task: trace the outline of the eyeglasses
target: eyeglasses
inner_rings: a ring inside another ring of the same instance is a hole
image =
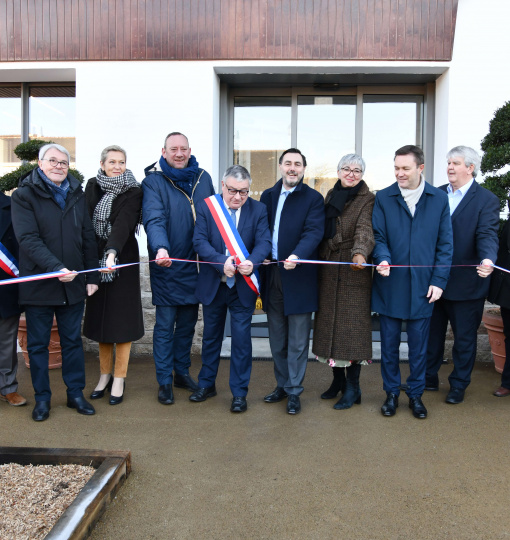
[[[59,164],[63,170],[69,167],[69,163],[66,161],[59,161],[54,158],[46,159],[47,158],[42,158],[42,160],[50,161],[49,162],[52,167],[57,167]]]
[[[343,171],[345,175],[349,175],[351,173],[356,177],[360,176],[361,175],[363,171],[359,169],[351,169],[348,167],[343,167],[341,170]]]
[[[238,190],[239,189],[230,188],[229,186],[225,185],[229,194],[233,196],[234,196],[237,194],[244,198],[245,197],[249,194],[249,190],[248,189],[244,189]]]

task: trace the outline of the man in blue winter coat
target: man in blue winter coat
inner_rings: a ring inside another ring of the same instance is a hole
[[[453,251],[452,230],[447,197],[445,193],[427,183],[423,177],[424,155],[421,149],[413,145],[406,145],[395,152],[394,169],[397,182],[377,193],[372,218],[376,244],[373,253],[374,262],[377,266],[372,289],[372,310],[380,314],[381,338],[381,370],[387,398],[381,409],[383,416],[393,416],[396,412],[401,383],[399,363],[399,349],[402,321],[407,320],[410,374],[407,380],[407,390],[409,405],[415,417],[422,419],[427,418],[427,411],[421,399],[425,386],[426,354],[430,323],[434,302],[440,298],[448,280]]]
[[[198,273],[197,265],[189,262],[170,261],[170,258],[193,260],[197,259],[193,246],[193,234],[196,220],[195,207],[198,202],[214,194],[211,177],[206,171],[198,167],[198,162],[191,152],[187,137],[180,132],[173,132],[166,137],[160,160],[145,169],[146,178],[142,181],[143,197],[143,224],[147,234],[149,258],[157,261],[150,264],[150,277],[153,303],[156,307],[156,320],[153,336],[153,351],[157,379],[159,384],[158,399],[160,403],[167,405],[174,403],[172,384],[193,392],[199,388],[189,374],[190,354],[198,312],[198,301],[195,295]]]

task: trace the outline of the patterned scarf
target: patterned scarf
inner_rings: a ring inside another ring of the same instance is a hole
[[[99,186],[105,192],[95,208],[92,219],[93,226],[97,237],[107,241],[111,232],[111,226],[110,217],[113,203],[116,197],[134,187],[141,187],[130,170],[126,169],[124,173],[116,177],[110,177],[106,176],[103,170],[99,169],[96,177]],[[101,273],[101,282],[111,282],[118,274],[118,270],[113,273]],[[99,262],[101,267],[105,267],[108,255],[105,251]],[[143,222],[140,214],[139,221],[139,225]],[[117,258],[115,262],[117,264]]]

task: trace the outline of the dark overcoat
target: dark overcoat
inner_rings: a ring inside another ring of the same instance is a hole
[[[193,235],[195,223],[195,205],[200,201],[214,194],[211,176],[204,170],[199,168],[193,181],[192,196],[188,196],[176,183],[159,169],[157,163],[145,169],[147,177],[142,181],[143,194],[143,221],[147,236],[149,258],[153,260],[160,248],[166,249],[171,258],[196,260],[196,254],[193,247]],[[152,294],[153,305],[174,306],[196,304],[198,303],[195,293],[198,275],[198,264],[174,261],[170,267],[162,267],[150,262],[150,275]]]
[[[324,234],[324,200],[322,195],[301,181],[296,187],[293,192],[288,195],[281,214],[278,235],[278,260],[281,261],[293,254],[302,259],[318,259],[318,248]],[[292,270],[285,270],[282,263],[278,263],[282,283],[285,315],[314,312],[318,309],[317,265],[305,263],[297,266]],[[273,187],[264,191],[260,200],[267,208],[270,233],[273,234],[277,207],[282,187],[282,178]],[[261,272],[261,295],[263,306],[267,306],[270,291],[267,285],[266,272],[262,267]],[[271,249],[267,255],[271,259]]]
[[[19,255],[19,248],[13,231],[11,216],[11,199],[0,191],[0,241],[14,258],[18,261]],[[20,313],[20,309],[18,301],[18,284],[4,285],[0,287],[0,317],[5,319],[11,317]],[[0,281],[13,278],[0,268]]]
[[[488,300],[493,303],[499,305],[510,310],[510,274],[497,269],[493,271]],[[499,242],[499,248],[496,265],[506,269],[510,269],[510,223],[508,220],[503,229]]]
[[[141,300],[139,264],[121,269],[113,282],[101,282],[98,291],[87,299],[83,334],[88,338],[101,343],[123,343],[138,340],[144,335],[144,329]],[[117,196],[113,202],[110,218],[111,232],[107,240],[96,237],[98,245],[97,256],[97,267],[105,250],[116,249],[119,264],[139,262],[139,252],[135,232],[140,216],[143,195],[141,187],[134,187]],[[88,212],[92,220],[95,208],[104,194],[95,177],[88,181],[85,192]]]
[[[205,202],[201,201],[197,206],[197,218],[193,241],[195,249],[201,260],[218,263],[214,265],[205,264],[201,265],[197,284],[196,295],[199,301],[204,305],[208,305],[214,300],[224,274],[224,264],[227,259],[225,244],[211,213]],[[271,249],[271,240],[269,232],[266,207],[258,201],[248,198],[242,207],[239,222],[237,229],[249,254],[247,259],[253,263],[256,271]],[[258,295],[251,289],[242,275],[238,273],[236,277],[236,288],[241,304],[247,307],[255,304]]]
[[[384,261],[395,265],[414,266],[410,268],[391,268],[389,277],[384,277],[375,272],[372,290],[372,310],[380,314],[399,319],[417,319],[431,317],[433,305],[426,296],[430,285],[436,286],[444,290],[448,280],[453,250],[453,240],[448,198],[446,193],[426,183],[422,195],[417,203],[414,218],[411,214],[396,182],[390,186],[378,192],[376,196],[372,219],[376,245],[373,252],[374,263],[378,264]]]
[[[97,244],[89,215],[86,208],[85,196],[79,181],[70,175],[67,176],[70,185],[63,211],[39,175],[36,168],[20,180],[19,186],[14,192],[11,198],[11,209],[13,225],[20,250],[20,276],[25,276],[53,272],[66,268],[77,271],[97,268]],[[20,283],[20,304],[25,305],[39,305],[52,306],[73,305],[86,299],[86,284],[99,284],[98,272],[77,275],[71,282],[62,282],[56,278]]]
[[[498,251],[498,236],[500,207],[498,198],[491,192],[477,184],[475,180],[451,216],[454,248],[452,266],[449,280],[441,298],[454,301],[461,301],[481,299],[487,297],[491,278],[483,278],[478,275],[474,267],[455,267],[455,265],[478,265],[482,260],[489,259],[495,263]],[[439,188],[446,192],[448,184]]]
[[[348,265],[319,265],[319,309],[315,316],[313,347],[314,354],[329,359],[352,361],[369,361],[372,357],[370,296],[372,279],[372,270],[369,266],[361,270],[354,270]],[[320,256],[321,260],[346,262],[351,261],[355,254],[361,254],[368,263],[375,243],[372,226],[372,214],[375,196],[370,192],[364,181],[355,199],[346,204],[341,215],[336,219],[336,235],[331,239],[323,239],[320,248]],[[326,204],[332,195],[332,189],[326,197]]]

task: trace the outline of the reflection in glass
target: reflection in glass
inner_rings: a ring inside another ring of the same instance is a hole
[[[415,95],[388,96],[382,95],[365,95],[363,106],[363,133],[362,152],[367,168],[364,179],[372,191],[377,191],[394,183],[395,179],[393,172],[393,160],[395,151],[402,146],[410,144],[422,146],[422,137],[423,97]]]
[[[18,167],[20,165],[20,161],[13,152],[14,148],[21,142],[21,86],[15,87],[0,87],[0,176],[4,175]]]
[[[337,181],[337,166],[342,155],[355,152],[355,130],[356,96],[298,96],[297,137],[297,146],[307,158],[307,167],[304,181],[319,191],[325,196]]]
[[[235,97],[234,102],[234,164],[239,164],[247,168],[252,177],[251,196],[258,200],[263,191],[272,186],[279,177],[278,160],[281,153],[291,145],[291,97]]]
[[[71,163],[73,167],[76,159],[75,124],[75,86],[32,86],[30,90],[29,105],[29,139],[35,139],[50,140],[65,147],[71,153]]]

